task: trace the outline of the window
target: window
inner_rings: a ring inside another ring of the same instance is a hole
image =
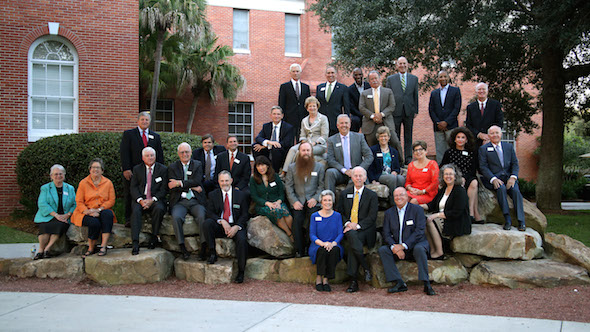
[[[251,146],[252,142],[253,120],[253,103],[243,103],[239,102],[235,103],[229,104],[229,118],[228,122],[229,128],[229,135],[234,135],[237,137],[239,145],[238,150],[247,154],[252,154]]]
[[[507,130],[508,124],[505,120],[502,130],[502,142],[506,142],[512,144],[515,148],[516,149],[515,143],[516,137],[516,131],[512,130]]]
[[[152,115],[151,127],[154,131],[161,132],[174,132],[174,100],[157,100],[155,115]],[[149,109],[150,102],[148,100],[147,104]]]
[[[64,38],[57,36],[45,36],[36,40],[30,47],[28,57],[28,141],[34,141],[45,137],[62,134],[76,133],[78,129],[78,59],[74,46]]]
[[[286,55],[295,56],[301,56],[300,51],[300,35],[299,24],[300,16],[291,14],[285,14],[285,51]]]
[[[249,53],[249,11],[247,10],[234,9],[233,14],[233,48],[235,52],[242,53]]]

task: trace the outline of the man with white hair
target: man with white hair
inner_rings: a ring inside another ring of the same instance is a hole
[[[296,143],[299,141],[300,127],[301,120],[308,114],[304,106],[305,100],[311,95],[309,85],[302,83],[300,79],[302,70],[301,65],[294,63],[289,67],[291,80],[280,85],[278,103],[284,113],[284,121],[294,127],[294,134]]]
[[[467,106],[467,114],[465,122],[465,126],[471,131],[478,141],[478,146],[488,143],[490,140],[487,132],[490,127],[494,125],[502,128],[503,126],[504,119],[502,107],[499,101],[489,98],[488,97],[488,84],[481,82],[476,85],[476,90],[477,100]]]

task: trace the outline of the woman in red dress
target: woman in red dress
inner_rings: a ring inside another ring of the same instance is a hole
[[[439,169],[436,161],[428,159],[426,156],[427,144],[423,141],[416,141],[412,144],[413,154],[413,160],[408,166],[405,185],[411,203],[416,204],[427,204],[435,197],[438,191],[438,185]]]

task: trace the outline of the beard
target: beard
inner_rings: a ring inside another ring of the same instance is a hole
[[[315,160],[313,155],[311,156],[303,156],[301,155],[297,158],[296,163],[296,175],[298,179],[304,181],[306,177],[309,177],[315,165]]]

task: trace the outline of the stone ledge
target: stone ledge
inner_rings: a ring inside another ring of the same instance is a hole
[[[192,259],[185,261],[178,257],[174,262],[174,268],[176,276],[179,279],[186,280],[192,282],[198,282],[208,284],[224,284],[231,283],[237,274],[237,263],[232,259],[220,259],[214,264],[207,264],[207,262],[199,261]]]
[[[22,278],[32,277],[43,278],[74,278],[84,276],[83,261],[80,256],[71,254],[64,254],[60,256],[47,259],[34,260],[26,259],[21,259],[13,260],[9,268],[9,274]]]

